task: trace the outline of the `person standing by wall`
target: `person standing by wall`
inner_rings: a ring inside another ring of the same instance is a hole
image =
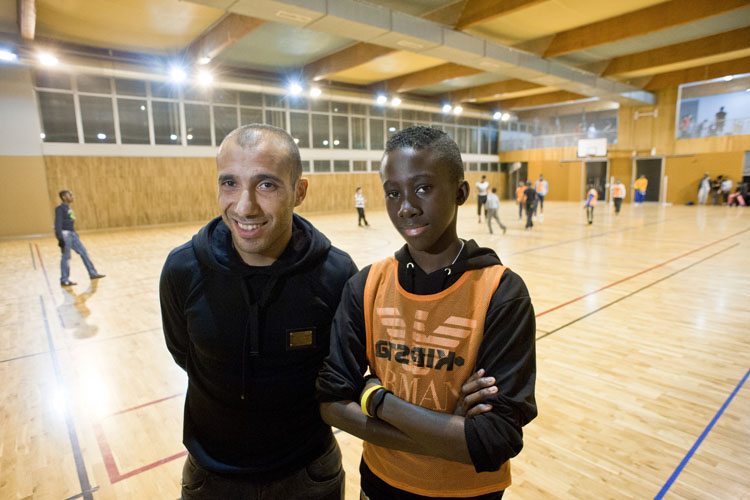
[[[486,176],[482,174],[481,181],[474,184],[477,189],[477,206],[478,222],[481,223],[481,216],[482,206],[486,203],[489,184],[486,180]],[[486,209],[485,211],[485,218],[486,216]]]
[[[325,236],[293,210],[305,200],[308,183],[301,175],[302,167],[296,143],[283,129],[254,123],[236,129],[224,138],[217,154],[218,203],[221,214],[201,229],[191,240],[171,251],[163,267],[159,288],[165,342],[176,363],[187,372],[188,384],[185,402],[183,442],[189,453],[182,471],[182,500],[257,498],[280,500],[343,500],[344,483],[341,453],[330,427],[321,419],[315,393],[315,379],[329,348],[330,327],[346,281],[358,271],[349,255],[333,246]]]
[[[365,199],[363,195],[361,187],[357,187],[355,191],[355,206],[357,210],[358,214],[358,226],[362,226],[363,220],[365,226],[369,226],[365,216]]]
[[[79,254],[85,266],[91,280],[93,280],[105,277],[105,275],[98,273],[88,254],[87,250],[81,241],[75,230],[75,215],[73,210],[70,205],[74,202],[74,196],[71,190],[64,190],[59,192],[59,196],[62,202],[56,207],[55,212],[54,230],[58,241],[58,245],[61,249],[61,272],[60,285],[66,287],[78,284],[69,279],[71,250]]]
[[[612,185],[611,190],[612,198],[614,203],[616,215],[619,215],[622,203],[626,195],[626,188],[620,179],[616,179],[615,183]]]
[[[733,185],[733,181],[727,176],[722,181],[720,185],[721,194],[722,198],[722,205],[727,204],[730,193]]]
[[[526,188],[524,182],[520,181],[515,191],[516,199],[519,209],[519,220],[522,220],[523,213],[524,199],[524,192]]]
[[[586,211],[588,224],[590,225],[593,223],[594,211],[595,206],[598,199],[598,192],[593,184],[589,184],[588,189],[587,196],[587,200],[585,204]]]
[[[648,180],[645,175],[641,174],[634,184],[635,196],[635,204],[641,204],[645,200],[645,196],[648,184]]]
[[[505,235],[507,230],[506,226],[502,224],[499,218],[498,214],[500,203],[498,196],[496,194],[497,190],[494,186],[490,191],[487,196],[486,206],[487,212],[486,218],[490,234],[493,234],[492,225],[492,219],[494,218]]]
[[[705,173],[699,183],[698,194],[698,204],[705,205],[709,194],[711,190],[711,181],[708,173]]]
[[[535,183],[535,188],[536,192],[537,200],[535,207],[535,215],[537,207],[539,210],[539,219],[542,223],[544,219],[543,208],[544,199],[549,189],[548,181],[544,179],[542,174],[540,174],[538,179]]]
[[[715,127],[716,135],[720,135],[723,134],[723,130],[725,123],[727,113],[724,111],[724,107],[722,105],[718,111],[715,116]]]

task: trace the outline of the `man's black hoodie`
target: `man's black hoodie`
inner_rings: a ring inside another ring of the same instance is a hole
[[[160,290],[163,325],[167,346],[178,365],[187,371],[189,381],[185,405],[183,442],[195,460],[204,467],[220,474],[269,477],[282,476],[300,468],[323,453],[332,438],[330,427],[322,421],[315,397],[315,379],[329,348],[330,326],[346,281],[358,270],[349,255],[332,246],[327,238],[303,218],[294,214],[292,238],[283,253],[270,267],[255,267],[246,265],[233,248],[231,232],[219,216],[201,229],[192,239],[169,254],[162,272]]]

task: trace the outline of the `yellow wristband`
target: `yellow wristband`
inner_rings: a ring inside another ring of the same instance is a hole
[[[369,417],[374,418],[374,416],[367,412],[367,404],[370,397],[374,392],[380,389],[384,389],[384,385],[375,385],[366,390],[363,394],[361,398],[360,405],[364,414]]]

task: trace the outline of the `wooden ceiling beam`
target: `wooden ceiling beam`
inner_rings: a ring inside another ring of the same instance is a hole
[[[516,79],[511,79],[455,91],[450,93],[450,98],[452,102],[471,102],[477,100],[495,97],[499,99],[504,94],[542,88],[543,86],[522,80]]]
[[[213,59],[225,49],[233,44],[264,23],[264,20],[232,13],[228,13],[225,17],[215,24],[196,39],[187,47],[186,51],[187,57],[191,60],[198,61],[203,58]]]
[[[26,40],[34,40],[35,36],[36,14],[36,9],[35,0],[17,0],[17,10],[19,30],[22,38]]]
[[[315,81],[321,80],[329,75],[346,70],[371,61],[380,57],[396,52],[398,50],[367,43],[361,42],[312,62],[304,66],[303,71],[305,78]]]
[[[421,15],[421,18],[449,26],[454,27],[458,21],[464,8],[464,6],[468,0],[459,0]]]
[[[511,110],[535,107],[585,99],[589,99],[589,96],[582,95],[566,91],[557,91],[553,92],[514,99],[505,100],[500,103],[501,110]]]
[[[557,33],[552,42],[544,54],[545,58],[554,57],[617,41],[635,37],[686,24],[748,6],[747,0],[715,0],[707,1],[685,0],[671,0],[656,5],[580,27]]]
[[[479,24],[488,22],[544,2],[548,0],[468,0],[458,21],[455,26],[455,30],[463,30]]]
[[[676,87],[682,84],[714,79],[729,75],[741,74],[750,72],[750,57],[736,59],[708,65],[665,73],[660,74],[653,76],[643,88],[646,90],[656,90],[665,88]]]
[[[446,80],[478,74],[485,72],[483,70],[452,63],[447,63],[441,65],[390,79],[374,84],[375,87],[382,88],[387,93],[401,93],[439,83]]]
[[[748,49],[750,45],[750,27],[743,28],[668,46],[614,58],[609,63],[602,76],[615,75],[642,72],[648,69],[740,50]]]

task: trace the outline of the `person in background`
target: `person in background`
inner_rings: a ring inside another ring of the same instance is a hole
[[[363,220],[365,226],[369,226],[365,216],[365,199],[363,195],[361,187],[357,187],[355,191],[355,206],[357,210],[358,214],[358,226],[362,226]]]
[[[523,215],[524,197],[524,192],[526,188],[524,182],[520,181],[515,191],[516,198],[519,208],[519,220],[521,220]]]
[[[73,210],[70,205],[74,202],[74,196],[71,190],[64,190],[59,192],[61,203],[56,207],[55,212],[54,229],[57,240],[62,253],[61,258],[61,273],[60,284],[64,287],[73,286],[77,284],[69,279],[71,250],[79,254],[85,266],[91,280],[96,280],[104,277],[106,275],[98,273],[75,229],[75,222],[76,218]]]
[[[489,184],[486,180],[486,176],[482,174],[481,181],[474,184],[477,189],[477,206],[478,222],[481,223],[481,216],[482,206],[486,203]],[[486,208],[485,210],[485,218],[486,216]]]
[[[586,210],[588,224],[590,225],[593,223],[594,213],[594,209],[596,205],[598,198],[598,192],[595,188],[593,184],[590,184],[586,187],[588,188],[585,206]]]
[[[715,116],[715,131],[716,135],[722,135],[727,113],[724,111],[724,107],[722,105],[718,111]]]
[[[527,220],[525,228],[527,230],[531,230],[533,226],[533,222],[532,220],[534,211],[536,204],[536,190],[532,187],[532,183],[530,180],[526,182],[526,187],[523,193],[523,201],[527,216]]]
[[[737,187],[735,193],[729,195],[728,202],[729,206],[739,205],[740,206],[746,206],[750,200],[748,197],[748,182],[740,182]]]
[[[733,181],[728,177],[724,177],[724,178],[721,182],[720,187],[722,199],[722,204],[727,204],[729,195],[731,191],[733,185]]]
[[[711,185],[712,205],[719,205],[719,201],[721,189],[721,184],[723,179],[723,175],[719,175],[711,181]]]
[[[705,173],[699,183],[698,194],[698,204],[705,205],[709,194],[711,190],[711,181],[708,173]]]
[[[502,224],[499,218],[498,213],[500,205],[499,199],[496,193],[497,189],[493,187],[487,197],[486,205],[487,213],[486,218],[490,234],[493,234],[492,225],[492,219],[494,218],[505,235],[507,230],[506,226]]]
[[[611,186],[611,193],[615,208],[616,215],[619,215],[622,203],[626,195],[626,186],[622,183],[620,179],[616,179],[615,183]]]
[[[509,460],[523,448],[522,428],[537,415],[535,399],[535,318],[529,294],[520,276],[503,266],[494,251],[457,237],[457,211],[470,198],[458,145],[445,133],[436,129],[418,126],[399,131],[388,140],[380,170],[389,218],[406,243],[396,254],[366,267],[347,283],[332,329],[330,353],[318,378],[317,387],[323,418],[332,425],[365,440],[361,465],[361,500],[407,500],[460,497],[469,500],[499,500],[511,482]],[[467,403],[466,392],[479,396],[480,404]],[[492,383],[478,391],[464,387]]]
[[[213,219],[189,241],[171,251],[164,264],[159,287],[165,343],[176,363],[186,371],[188,380],[183,423],[183,442],[189,453],[182,471],[182,500],[258,498],[273,500],[343,500],[344,476],[339,448],[330,426],[321,419],[314,383],[329,348],[330,326],[346,281],[358,271],[350,256],[336,247],[309,222],[293,212],[306,198],[308,180],[301,177],[302,167],[296,142],[283,130],[269,125],[253,124],[234,129],[221,143],[217,157],[218,207],[222,215]]]
[[[634,184],[635,196],[635,204],[641,204],[645,200],[645,196],[648,184],[648,180],[645,175],[641,174]]]
[[[539,210],[539,219],[542,223],[544,219],[543,208],[544,199],[549,190],[549,186],[547,180],[546,181],[541,173],[538,179],[535,183],[535,188],[536,192],[537,200],[535,207],[535,215],[537,207]]]

